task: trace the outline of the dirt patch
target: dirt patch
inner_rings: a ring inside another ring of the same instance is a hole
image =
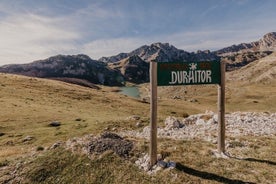
[[[101,136],[97,138],[93,138],[88,144],[88,153],[91,154],[100,154],[106,151],[111,150],[117,154],[121,157],[128,157],[130,152],[133,148],[133,144],[131,141],[123,139],[123,138],[116,134],[108,132],[106,132],[101,135]]]

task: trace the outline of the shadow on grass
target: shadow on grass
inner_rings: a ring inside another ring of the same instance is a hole
[[[264,163],[272,165],[274,165],[275,167],[276,163],[276,162],[275,162],[268,160],[264,160],[252,158],[244,158],[230,157],[231,158],[239,160],[242,160],[254,162]]]
[[[211,173],[203,171],[196,170],[192,168],[185,166],[179,163],[176,164],[176,169],[177,169],[187,174],[193,175],[194,176],[199,177],[203,179],[211,180],[223,183],[230,184],[256,184],[252,182],[247,182],[240,180],[235,180],[231,179]]]

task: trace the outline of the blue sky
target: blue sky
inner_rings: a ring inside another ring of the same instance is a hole
[[[103,56],[109,56],[117,54],[121,52],[129,52],[143,45],[158,42],[169,43],[180,49],[191,51],[210,49],[211,51],[235,44],[254,41],[259,39],[266,33],[276,31],[276,0],[0,0],[0,65],[15,63],[25,63],[59,54],[77,54],[81,53],[89,55],[93,59],[97,59]]]

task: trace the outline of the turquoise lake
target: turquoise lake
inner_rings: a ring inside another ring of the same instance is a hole
[[[121,87],[120,89],[121,91],[119,93],[126,95],[131,97],[138,98],[140,97],[139,88],[135,86],[130,86],[132,87]]]

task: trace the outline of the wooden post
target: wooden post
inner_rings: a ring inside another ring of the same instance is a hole
[[[220,153],[220,154],[225,152],[225,63],[221,61],[220,67],[221,71],[221,83],[222,84],[218,85],[218,141],[218,153]]]
[[[150,100],[150,115],[151,113],[150,120],[150,146],[149,150],[150,158],[150,165],[151,167],[156,164],[157,160],[157,62],[153,61],[151,62],[150,63],[150,89],[151,93]]]

